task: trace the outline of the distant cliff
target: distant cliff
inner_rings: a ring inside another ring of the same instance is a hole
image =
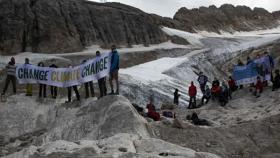
[[[229,4],[225,4],[218,8],[215,6],[205,7],[201,7],[197,9],[192,9],[190,10],[186,8],[182,8],[174,15],[174,20],[181,22],[180,28],[187,31],[203,30],[215,32],[219,32],[220,30],[229,31],[229,32],[234,31],[249,31],[261,29],[266,29],[270,28],[277,27],[279,24],[276,17],[271,13],[262,8],[255,8],[252,10],[251,8],[244,6],[239,6],[235,7]]]

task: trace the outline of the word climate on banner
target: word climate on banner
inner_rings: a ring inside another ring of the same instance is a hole
[[[80,85],[87,82],[99,79],[105,77],[109,74],[110,70],[111,63],[110,61],[111,57],[111,53],[105,53],[100,56],[86,62],[78,66],[65,68],[61,68],[41,67],[37,66],[28,64],[21,64],[17,65],[16,74],[18,80],[20,84],[34,84],[38,83],[43,84],[60,87],[68,87],[76,85]]]

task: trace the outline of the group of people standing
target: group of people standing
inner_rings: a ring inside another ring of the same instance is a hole
[[[232,97],[232,93],[238,89],[242,89],[244,85],[237,85],[235,80],[230,75],[227,82],[221,82],[215,77],[212,83],[210,88],[207,84],[209,81],[207,76],[200,72],[197,81],[199,84],[200,89],[203,95],[201,101],[199,105],[197,105],[197,88],[192,80],[188,90],[189,99],[189,103],[188,108],[190,109],[197,108],[203,105],[208,103],[210,99],[215,100],[219,102],[221,106],[225,106]],[[280,70],[276,69],[273,75],[274,63],[273,58],[266,51],[263,56],[259,55],[256,56],[256,59],[260,59],[262,57],[268,57],[270,66],[271,70],[265,69],[262,64],[257,64],[256,69],[258,70],[258,74],[257,81],[254,83],[250,84],[250,91],[258,98],[263,91],[264,87],[268,85],[268,81],[270,81],[273,83],[272,90],[273,91],[280,88]],[[180,95],[178,89],[175,89],[174,96],[174,104],[179,105],[179,100]],[[237,66],[242,66],[244,65],[241,60],[238,60]],[[247,61],[247,65],[254,61],[249,58],[248,56]],[[268,74],[270,79],[268,80]]]
[[[119,83],[118,79],[119,63],[119,54],[116,48],[117,47],[113,45],[111,48],[111,65],[110,69],[109,82],[111,90],[111,91],[110,95],[115,94],[119,94]],[[16,94],[17,90],[16,84],[17,80],[16,73],[16,64],[15,59],[16,58],[12,57],[6,68],[7,75],[4,88],[0,96],[4,96],[9,86],[10,82],[12,83],[13,89],[13,93]],[[85,97],[86,99],[90,97],[95,97],[95,94],[93,81],[89,81],[89,82],[84,83],[85,93]],[[66,102],[67,103],[72,101],[72,89],[74,90],[77,102],[78,100],[79,102],[81,98],[79,92],[78,85],[73,85],[75,86],[67,87],[68,99]],[[107,95],[106,78],[107,77],[103,77],[103,78],[98,79],[99,93],[99,98],[103,97],[103,96]],[[47,85],[43,84],[39,84],[39,98],[46,98],[47,96]],[[56,99],[58,94],[58,87],[54,86],[50,86],[50,88],[51,98]],[[26,84],[26,96],[32,96],[32,84]],[[37,66],[41,67],[45,67],[45,66],[44,62],[39,62]],[[48,66],[51,68],[58,68],[57,64],[52,64]],[[96,51],[96,57],[100,57],[101,55],[100,51]],[[29,59],[30,58],[26,58],[24,64],[30,64]],[[114,86],[113,81],[115,81],[116,85],[116,91],[114,91]],[[84,63],[87,61],[85,60],[82,62]]]

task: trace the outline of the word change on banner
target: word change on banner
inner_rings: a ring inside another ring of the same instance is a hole
[[[258,75],[258,73],[255,67],[256,67],[256,65],[255,63],[251,63],[251,64],[243,66],[235,66],[233,72],[233,77],[236,82],[237,85],[248,84],[256,82]]]
[[[86,62],[78,66],[66,68],[61,68],[41,67],[37,66],[28,64],[21,64],[17,65],[16,71],[16,75],[18,80],[20,84],[34,84],[38,83],[43,84],[59,87],[68,87],[76,85],[80,85],[87,82],[99,79],[105,77],[110,73],[110,69],[111,63],[110,61],[111,57],[111,53],[105,53],[100,56]]]

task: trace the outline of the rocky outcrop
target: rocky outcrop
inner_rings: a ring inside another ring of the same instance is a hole
[[[180,21],[184,25],[180,25],[180,28],[187,31],[203,30],[215,32],[219,32],[221,30],[232,32],[233,31],[249,31],[261,29],[265,29],[272,28],[278,26],[278,22],[271,13],[262,8],[254,8],[253,10],[248,7],[244,6],[239,6],[235,7],[232,5],[226,4],[218,8],[215,6],[205,7],[201,7],[197,9],[192,9],[190,10],[186,8],[182,8],[174,15],[174,20]]]
[[[104,47],[110,47],[112,44],[128,46],[134,44],[156,44],[167,40],[167,38],[154,21],[154,18],[138,9],[118,3],[109,3],[103,4],[81,0],[7,0],[2,0],[0,3],[0,54],[8,54],[29,51],[34,52],[57,53],[81,51],[84,47],[94,44],[100,45]]]
[[[5,144],[4,149],[9,153],[24,147],[31,145],[40,145],[43,143],[51,141],[60,140],[76,141],[82,139],[96,140],[109,137],[119,133],[126,133],[135,134],[144,137],[148,137],[150,134],[146,126],[146,120],[140,116],[126,98],[119,96],[108,96],[96,101],[89,99],[82,102],[75,102],[68,104],[60,103],[64,101],[59,102],[49,99],[37,102],[35,98],[31,98],[27,99],[23,96],[9,96],[7,103],[1,103],[0,118],[0,136],[6,138],[2,144]],[[0,155],[4,154],[4,150],[0,150]],[[22,100],[26,100],[23,103]]]
[[[186,148],[181,147],[164,141],[152,138],[146,138],[144,139],[136,135],[124,134],[116,134],[118,135],[104,139],[96,141],[90,140],[83,140],[75,142],[70,142],[62,140],[48,143],[39,147],[32,146],[21,151],[8,156],[5,158],[23,158],[21,157],[30,158],[66,158],[89,157],[96,157],[103,158],[108,157],[123,158],[129,158],[133,157],[138,158],[146,158],[150,157],[157,158],[161,158],[162,156],[171,157],[197,158],[221,158],[218,156],[213,154],[202,152],[197,152],[193,150]]]
[[[144,118],[140,116],[128,100],[124,97],[111,95],[98,100],[90,99],[80,102],[76,102],[65,104],[59,98],[56,102],[49,99],[41,101],[36,101],[35,98],[27,98],[24,96],[11,96],[6,103],[1,104],[0,113],[0,156],[8,158],[65,158],[88,157],[117,157],[121,158],[140,157],[150,157],[173,156],[192,158],[220,158],[213,154],[201,152],[197,152],[191,149],[185,148],[158,139],[150,138],[153,134]]]

